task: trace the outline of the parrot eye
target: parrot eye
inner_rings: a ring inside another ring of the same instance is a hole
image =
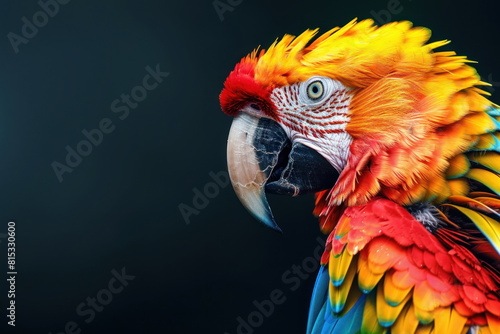
[[[320,99],[323,95],[324,91],[324,87],[322,82],[318,80],[313,82],[308,85],[307,89],[307,93],[308,97],[312,100],[316,100]]]
[[[334,91],[338,90],[339,88],[343,87],[340,83],[327,77],[319,76],[315,76],[310,78],[306,81],[300,84],[299,93],[299,99],[301,103],[307,106],[312,107],[316,107],[324,103],[328,99],[330,98]]]

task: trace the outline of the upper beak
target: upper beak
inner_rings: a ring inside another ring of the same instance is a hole
[[[329,189],[333,187],[339,175],[336,169],[316,151],[300,143],[292,143],[278,123],[268,118],[257,118],[241,111],[234,119],[230,130],[227,149],[228,167],[230,178],[234,189],[239,199],[253,216],[275,230],[281,231],[275,221],[264,192],[270,193],[296,195]]]

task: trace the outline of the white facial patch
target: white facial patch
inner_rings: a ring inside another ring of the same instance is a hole
[[[339,173],[345,168],[352,138],[346,131],[346,126],[350,119],[347,114],[352,96],[349,89],[337,81],[327,77],[315,76],[304,82],[274,89],[271,95],[271,99],[277,110],[280,118],[279,122],[293,143],[298,142],[311,148],[318,152],[333,165]]]

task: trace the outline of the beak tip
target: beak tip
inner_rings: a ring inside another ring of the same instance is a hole
[[[268,218],[270,219],[264,220],[261,221],[265,224],[265,225],[271,229],[280,233],[283,233],[282,229],[281,229],[275,221],[273,217],[272,216]]]
[[[283,230],[278,226],[277,225],[272,229],[275,231],[281,234],[283,234]]]
[[[281,229],[276,222],[273,215],[266,198],[262,192],[260,197],[259,206],[248,206],[247,209],[254,217],[256,219],[261,222],[269,228],[278,232],[282,233]]]

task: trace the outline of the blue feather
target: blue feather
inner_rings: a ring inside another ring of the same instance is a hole
[[[486,109],[486,111],[489,115],[494,116],[500,116],[500,109],[492,107],[490,107]]]
[[[315,331],[311,334],[353,334],[358,333],[361,329],[364,307],[366,300],[366,295],[362,295],[362,296],[346,314],[340,317],[336,317],[333,313],[325,314],[327,318],[323,324],[323,328],[315,328]],[[321,329],[321,332],[318,331]]]
[[[328,292],[329,276],[326,266],[321,266],[317,276],[311,299],[308,318],[307,331],[308,334],[312,333],[313,326],[314,326],[318,319],[323,319],[323,315],[320,316],[321,312],[325,312],[324,308],[327,301]]]
[[[330,281],[327,266],[322,266],[319,271],[313,291],[309,312],[309,316],[307,328],[307,334],[352,334],[357,333],[361,330],[361,326],[364,308],[366,301],[366,294],[362,296],[347,313],[340,317],[336,317],[328,297],[328,288]]]

